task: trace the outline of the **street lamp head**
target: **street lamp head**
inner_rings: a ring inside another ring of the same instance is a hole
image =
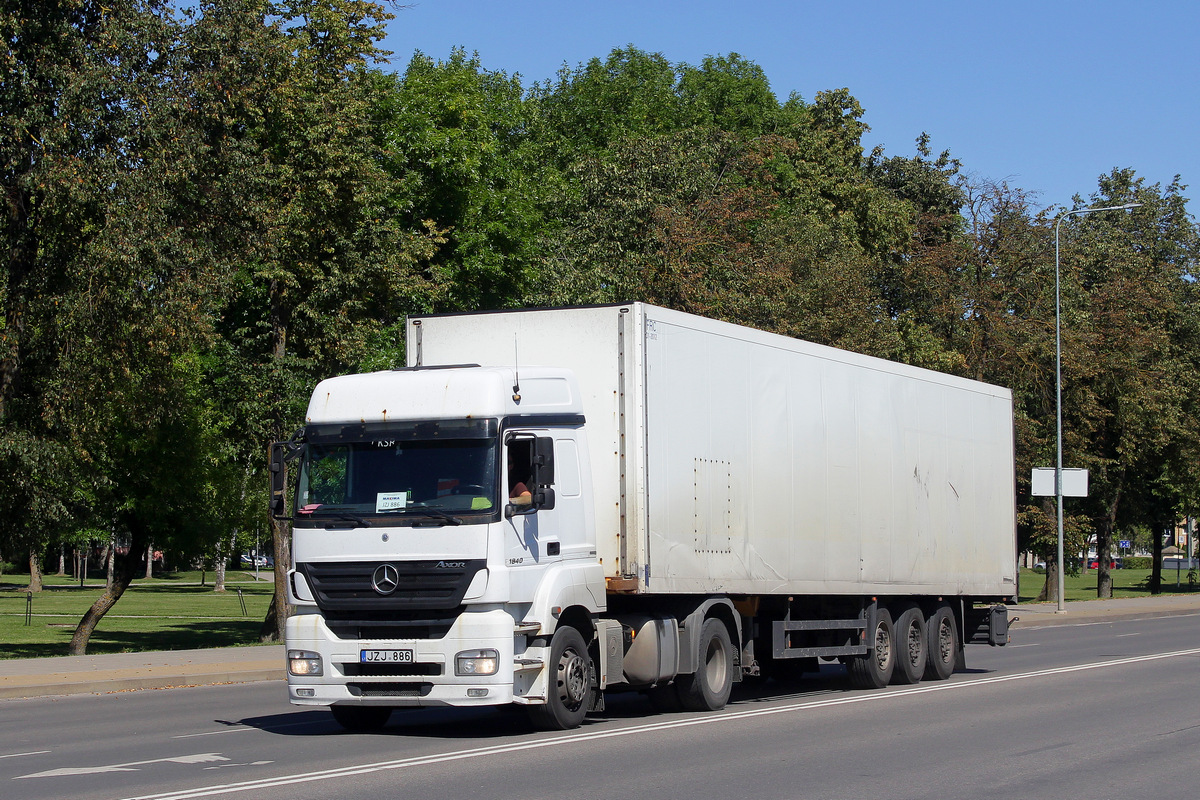
[[[1077,214],[1086,214],[1104,211],[1125,210],[1129,210],[1143,206],[1144,204],[1139,202],[1135,202],[1117,206],[1074,209],[1062,212],[1061,217]]]

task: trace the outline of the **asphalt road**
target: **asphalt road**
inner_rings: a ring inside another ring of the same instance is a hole
[[[738,691],[726,711],[710,714],[654,714],[640,694],[610,696],[609,711],[573,733],[533,733],[520,714],[504,711],[422,710],[396,713],[381,734],[352,734],[340,731],[326,711],[290,707],[281,682],[0,701],[0,796],[28,800],[41,798],[177,800],[206,797],[283,798],[582,798],[675,800],[837,798],[1156,798],[1194,797],[1194,759],[1200,745],[1200,696],[1195,687],[1200,659],[1200,615],[1046,627],[1017,626],[1008,648],[968,647],[968,670],[944,682],[870,692],[848,690],[841,667],[829,664],[817,680]]]

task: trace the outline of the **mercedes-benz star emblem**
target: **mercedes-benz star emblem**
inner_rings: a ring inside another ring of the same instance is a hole
[[[376,592],[382,595],[388,595],[394,592],[398,588],[399,582],[399,576],[397,568],[393,565],[388,563],[380,565],[374,572],[372,579],[372,585]]]

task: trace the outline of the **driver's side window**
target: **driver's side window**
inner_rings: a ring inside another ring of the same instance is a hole
[[[511,503],[518,505],[528,505],[532,503],[532,488],[533,439],[517,438],[509,441],[506,446],[508,496]]]

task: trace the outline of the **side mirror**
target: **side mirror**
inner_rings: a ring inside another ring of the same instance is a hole
[[[296,458],[304,451],[303,439],[304,429],[299,429],[293,435],[290,440],[272,443],[269,448],[269,460],[268,465],[270,485],[269,490],[269,511],[273,519],[292,519],[286,515],[287,462]]]
[[[552,437],[538,437],[535,441],[533,461],[533,481],[538,486],[547,487],[554,484],[554,442]]]
[[[504,518],[509,520],[517,516],[523,516],[533,514],[538,510],[538,506],[535,501],[527,504],[517,504],[509,502],[504,506]],[[536,501],[536,492],[534,496]]]
[[[285,463],[286,459],[285,454],[286,442],[275,442],[270,445],[269,456],[269,469],[270,485],[269,508],[272,517],[276,519],[284,518],[286,511],[286,493],[287,473]]]

